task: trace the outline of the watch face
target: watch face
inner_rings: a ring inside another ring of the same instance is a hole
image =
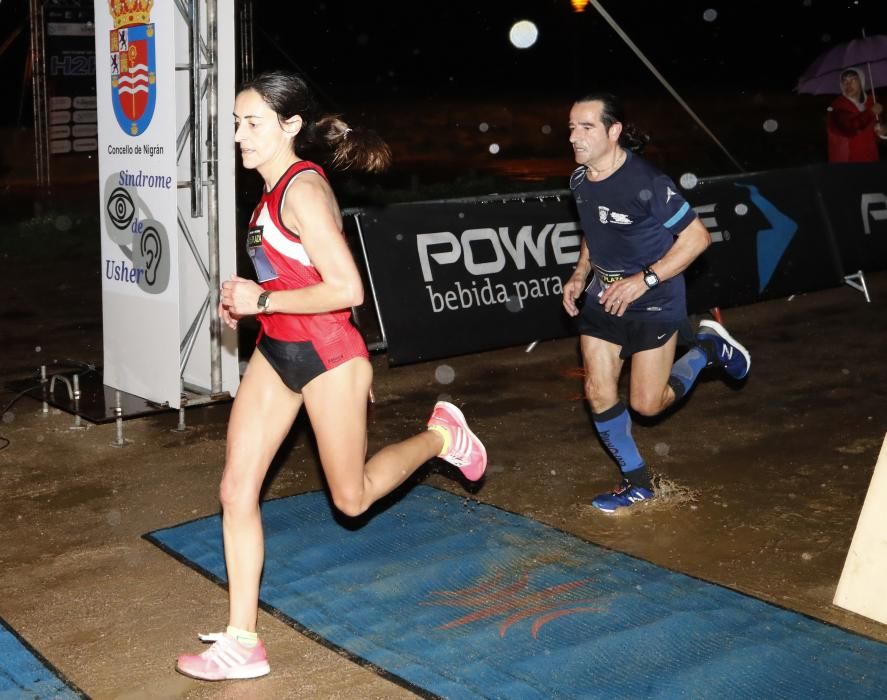
[[[657,285],[659,281],[657,276],[652,273],[648,273],[644,278],[645,282],[648,287],[652,287]]]

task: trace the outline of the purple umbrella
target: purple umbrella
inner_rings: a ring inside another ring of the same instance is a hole
[[[813,62],[800,78],[796,89],[798,93],[819,94],[840,94],[840,74],[847,68],[856,67],[861,69],[866,78],[866,88],[887,87],[887,35],[877,35],[860,39],[856,39],[832,47]]]

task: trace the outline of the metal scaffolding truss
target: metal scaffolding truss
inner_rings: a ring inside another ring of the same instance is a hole
[[[228,399],[235,392],[239,381],[236,332],[224,328],[214,310],[218,307],[221,271],[236,270],[235,231],[234,152],[228,148],[220,155],[219,142],[229,143],[233,137],[229,124],[218,125],[218,104],[232,102],[236,71],[234,50],[219,56],[218,44],[233,48],[238,31],[242,43],[245,30],[251,35],[251,14],[240,8],[240,18],[235,20],[235,0],[177,0],[166,8],[160,51],[174,52],[175,81],[165,83],[166,94],[175,93],[175,120],[172,133],[177,190],[174,213],[178,233],[177,259],[179,287],[170,295],[177,300],[178,335],[168,336],[177,345],[180,394],[172,401],[153,400],[104,384],[108,367],[90,377],[85,392],[70,390],[68,400],[59,399],[58,407],[97,422],[134,417],[172,406],[180,407],[180,423],[184,407]],[[43,0],[28,0],[31,17],[31,57],[38,181],[44,188],[50,186],[46,76],[47,52],[45,34],[47,15]],[[47,378],[44,400],[53,399]],[[96,1],[96,12],[107,9]]]
[[[181,169],[186,143],[190,144],[188,159],[190,179],[178,181],[178,188],[190,190],[190,217],[184,214],[180,205],[177,214],[178,227],[206,284],[206,295],[180,342],[180,367],[183,374],[195,345],[199,330],[209,314],[210,348],[210,395],[221,393],[221,329],[219,319],[209,311],[218,305],[220,284],[218,210],[218,96],[216,0],[175,0],[178,15],[188,28],[189,45],[188,62],[176,64],[176,71],[187,71],[189,80],[190,108],[178,130],[177,141],[177,163]],[[207,245],[205,254],[201,252],[192,229],[193,223],[205,217]]]
[[[36,177],[38,186],[46,188],[51,185],[49,157],[48,105],[46,79],[46,58],[44,0],[29,0],[29,9],[31,37],[29,60],[31,69]]]

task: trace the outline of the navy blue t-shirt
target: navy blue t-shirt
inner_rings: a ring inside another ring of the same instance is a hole
[[[587,168],[582,165],[573,172],[570,182],[594,272],[594,278],[587,290],[587,303],[598,303],[598,298],[609,284],[619,279],[633,275],[661,259],[672,246],[676,236],[696,218],[696,213],[680,193],[672,180],[642,158],[626,150],[627,160],[610,176],[599,182],[589,181],[586,176]],[[677,275],[648,290],[626,309],[625,316],[636,320],[679,321],[686,317],[686,299],[683,275]]]

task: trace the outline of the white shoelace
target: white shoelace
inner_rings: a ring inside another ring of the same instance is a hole
[[[231,668],[235,666],[244,664],[248,660],[249,656],[240,644],[223,633],[212,633],[210,634],[199,634],[200,641],[209,642],[213,642],[212,646],[201,654],[202,657],[217,664],[223,668]]]

